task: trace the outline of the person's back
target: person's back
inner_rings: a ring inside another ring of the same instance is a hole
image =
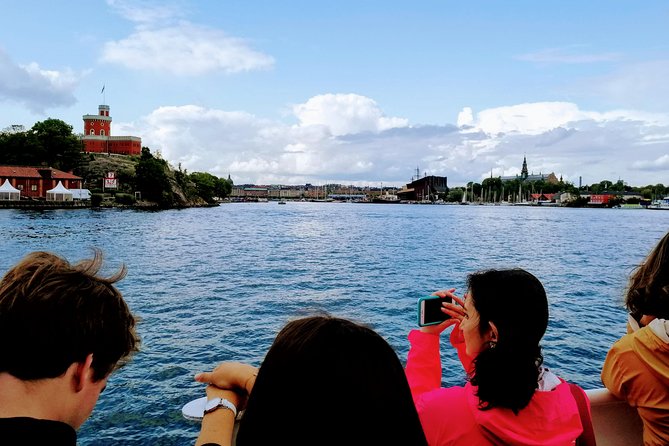
[[[429,446],[446,445],[571,445],[584,432],[580,413],[570,385],[542,366],[540,342],[548,324],[548,305],[545,292],[540,282],[526,271],[516,269],[483,271],[469,275],[469,288],[465,299],[453,295],[454,289],[437,292],[436,296],[452,298],[454,303],[443,303],[444,312],[452,317],[445,322],[413,331],[408,335],[411,344],[406,367],[406,372]],[[441,389],[440,333],[451,325],[456,325],[450,337],[469,379],[464,387],[456,386]]]
[[[603,383],[617,397],[623,399],[636,408],[644,424],[644,445],[669,445],[669,324],[666,320],[655,319],[646,326],[624,336],[614,344],[607,356],[602,372]]]
[[[4,276],[0,282],[0,420],[0,444],[31,444],[74,445],[76,441],[76,430],[90,415],[113,370],[136,350],[139,342],[134,330],[135,321],[120,293],[112,284],[124,276],[124,270],[109,279],[96,276],[101,264],[101,257],[98,252],[93,260],[72,266],[66,261],[52,254],[37,251],[27,256]]]
[[[647,257],[630,276],[625,302],[628,312],[628,333],[615,343],[607,355],[602,371],[602,381],[612,394],[637,408],[644,425],[644,444],[649,445],[669,445],[669,233],[667,233],[651,251]]]
[[[318,316],[300,319],[289,323],[282,329],[266,356],[258,373],[243,416],[240,422],[236,442],[237,446],[270,444],[303,445],[345,445],[349,446],[390,445],[426,445],[425,440],[401,363],[393,350],[383,338],[369,328],[338,318]],[[236,380],[241,383],[247,382],[245,378]]]

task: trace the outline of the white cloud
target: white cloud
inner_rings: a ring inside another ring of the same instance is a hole
[[[118,0],[107,0],[107,4],[120,15],[128,20],[138,23],[158,23],[172,20],[183,15],[183,11],[178,5],[165,2],[159,2]]]
[[[159,151],[175,165],[179,163],[190,171],[208,171],[221,177],[230,173],[236,183],[253,183],[316,184],[328,181],[366,185],[389,184],[401,185],[409,181],[418,165],[421,172],[447,176],[451,185],[462,185],[469,181],[480,181],[490,175],[513,175],[519,173],[523,156],[527,156],[530,171],[555,174],[577,184],[581,175],[585,184],[621,178],[632,186],[663,182],[669,172],[669,117],[665,115],[616,111],[599,112],[585,111],[570,103],[537,103],[495,108],[471,114],[473,127],[459,129],[454,126],[401,126],[383,130],[383,116],[377,104],[369,98],[353,95],[320,95],[294,108],[299,125],[263,119],[244,112],[209,109],[191,105],[158,108],[137,124],[121,126],[114,133],[142,135],[143,144]]]
[[[80,75],[69,69],[60,71],[43,69],[37,63],[33,62],[26,65],[15,64],[4,51],[0,48],[0,100],[8,100],[23,103],[31,112],[40,113],[48,108],[73,105],[76,101],[73,92],[79,83]]]
[[[325,94],[310,98],[306,103],[295,105],[292,110],[299,120],[301,126],[324,126],[334,135],[341,135],[365,132],[380,132],[388,129],[408,126],[408,119],[384,116],[376,102],[367,97],[354,94]]]
[[[473,123],[473,112],[471,107],[464,107],[462,111],[458,114],[457,121],[457,127],[471,126]]]
[[[222,31],[185,22],[161,28],[139,28],[127,38],[117,41],[106,42],[101,59],[103,62],[119,64],[131,69],[140,70],[149,70],[164,73],[191,76],[214,72],[230,73],[271,68],[274,62],[272,57],[251,49],[244,40],[226,35]]]
[[[639,63],[625,65],[608,75],[591,79],[580,86],[578,90],[587,92],[591,95],[601,98],[604,103],[631,108],[642,109],[651,111],[664,112],[669,109],[669,67],[669,60],[656,60]]]
[[[644,160],[633,163],[633,168],[644,171],[665,171],[669,172],[669,153],[667,153],[654,160]]]
[[[609,62],[618,60],[622,56],[618,53],[583,53],[579,51],[584,47],[581,45],[574,45],[562,48],[547,48],[536,52],[523,54],[516,56],[517,60],[539,63],[550,64],[580,64],[604,62]]]

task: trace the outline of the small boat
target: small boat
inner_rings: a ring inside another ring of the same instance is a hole
[[[390,194],[386,191],[384,194],[380,195],[379,196],[372,199],[372,203],[394,204],[398,204],[402,201],[400,201],[398,196],[394,194]]]
[[[659,200],[654,200],[647,208],[647,209],[660,210],[669,210],[669,196],[665,196],[663,199]]]

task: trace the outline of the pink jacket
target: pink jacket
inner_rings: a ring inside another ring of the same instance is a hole
[[[475,395],[476,387],[468,383],[463,387],[440,388],[442,374],[439,347],[439,336],[414,330],[408,335],[411,344],[406,367],[406,374],[429,446],[444,445],[548,445],[552,446],[573,445],[583,430],[577,406],[567,383],[563,382],[551,391],[536,391],[530,403],[516,415],[510,409],[498,408],[483,411],[478,409],[478,399]],[[471,371],[471,359],[466,355],[460,330],[456,327],[451,335],[451,340],[466,370]]]

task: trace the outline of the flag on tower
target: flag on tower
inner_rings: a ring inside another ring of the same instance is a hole
[[[104,83],[101,91],[101,94],[104,93],[105,87]]]

